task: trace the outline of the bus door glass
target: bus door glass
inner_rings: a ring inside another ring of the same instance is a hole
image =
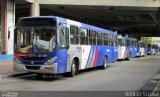
[[[67,68],[68,55],[69,43],[69,30],[66,26],[62,25],[59,26],[59,32],[58,30],[59,36],[58,34],[59,40],[58,38],[59,41],[58,43],[59,47],[58,54],[58,58],[59,62],[58,60],[58,66],[57,71],[60,73],[66,72]]]

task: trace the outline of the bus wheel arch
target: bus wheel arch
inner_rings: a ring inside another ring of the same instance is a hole
[[[79,68],[79,58],[78,57],[74,57],[72,61],[71,67],[71,71],[69,72],[69,76],[72,77],[73,77],[78,74]]]

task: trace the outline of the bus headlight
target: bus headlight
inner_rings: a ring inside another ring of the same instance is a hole
[[[45,62],[45,65],[52,65],[55,61],[57,58],[58,57],[53,57],[51,58]]]
[[[18,64],[21,64],[21,62],[18,58],[14,58],[14,62]]]

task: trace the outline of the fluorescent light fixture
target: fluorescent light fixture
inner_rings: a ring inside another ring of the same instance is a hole
[[[34,0],[24,0],[27,2],[34,3]]]

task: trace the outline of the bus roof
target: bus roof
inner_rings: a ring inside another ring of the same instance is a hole
[[[124,36],[118,36],[118,38],[130,40],[138,40],[136,38],[132,38]]]
[[[88,29],[93,30],[100,32],[105,33],[116,35],[117,35],[117,31],[114,32],[114,31],[109,30],[98,27],[83,23],[68,19],[62,18],[63,17],[53,16],[32,16],[28,17],[23,17],[19,19],[25,19],[38,18],[56,18],[57,22],[60,22],[65,24],[69,24],[80,27]]]

